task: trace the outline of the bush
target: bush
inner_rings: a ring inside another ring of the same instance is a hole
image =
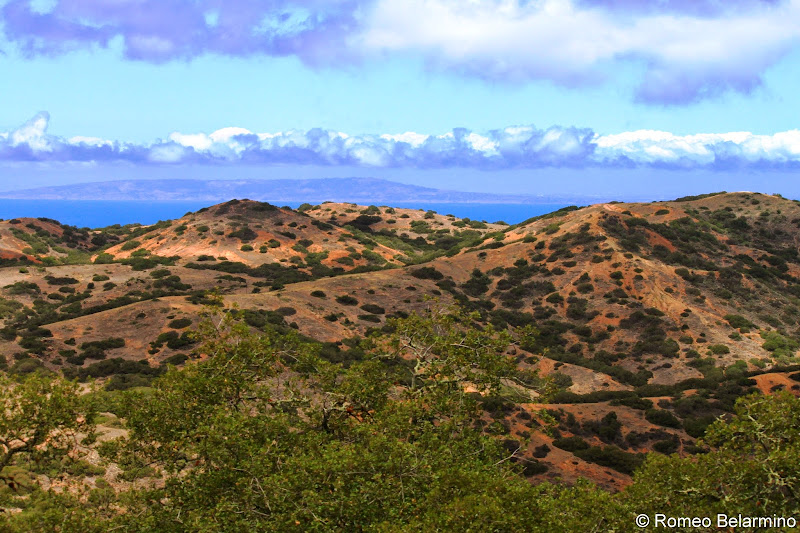
[[[641,398],[637,396],[630,396],[632,397],[623,398],[611,401],[611,405],[620,405],[639,410],[648,410],[653,408],[653,402],[650,400],[645,398]]]
[[[573,453],[580,450],[586,450],[590,448],[590,446],[583,438],[576,436],[571,437],[564,437],[553,440],[553,445],[559,448]]]
[[[419,279],[428,279],[436,281],[443,279],[444,275],[433,267],[423,267],[418,269],[411,271],[411,275]]]
[[[337,302],[343,305],[353,306],[358,304],[358,300],[350,295],[343,295],[335,297]]]
[[[690,436],[694,438],[700,438],[704,436],[707,428],[715,421],[715,417],[710,415],[697,417],[688,417],[684,420],[683,425],[684,431]]]
[[[785,337],[779,333],[774,331],[762,332],[761,337],[766,341],[762,344],[762,348],[767,351],[771,352],[778,357],[787,357],[793,355],[800,345],[796,340]]]
[[[549,303],[558,304],[562,303],[565,299],[557,292],[555,292],[547,296],[546,301]]]
[[[183,318],[176,319],[169,322],[168,327],[175,329],[182,329],[192,324],[192,320],[185,317]]]
[[[321,298],[326,298],[326,293],[323,291],[319,290],[315,290],[310,293],[310,294],[312,297]]]
[[[368,303],[361,306],[360,308],[368,313],[379,315],[385,314],[385,309],[378,305]]]
[[[724,318],[730,325],[732,327],[737,329],[742,328],[753,328],[756,326],[751,321],[740,315],[732,314],[727,314]]]
[[[658,441],[653,444],[653,449],[658,452],[667,455],[677,452],[679,445],[679,441],[676,439],[667,439]]]
[[[677,417],[668,411],[659,409],[652,408],[647,410],[645,413],[645,419],[652,424],[674,428],[680,428],[681,424]]]
[[[6,285],[4,288],[7,290],[10,295],[22,295],[26,294],[33,295],[39,294],[41,291],[36,283],[30,282],[21,281],[10,285]]]
[[[593,292],[594,288],[592,284],[590,283],[581,283],[577,285],[577,292],[584,294],[588,293]]]
[[[643,463],[645,457],[641,454],[635,454],[627,453],[615,446],[608,446],[604,447],[591,447],[587,449],[575,451],[575,455],[586,461],[611,468],[627,475],[632,475],[636,469]]]
[[[10,367],[9,372],[18,375],[24,375],[36,373],[45,373],[48,371],[40,360],[28,357],[17,361]]]
[[[251,241],[257,237],[257,233],[248,227],[244,226],[237,230],[230,233],[228,237],[232,238],[236,238],[242,241]]]

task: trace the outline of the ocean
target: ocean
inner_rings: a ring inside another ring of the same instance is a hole
[[[63,200],[20,200],[0,199],[0,219],[8,219],[21,217],[44,217],[54,219],[62,223],[79,227],[98,228],[118,224],[123,225],[137,223],[145,225],[164,220],[179,218],[187,213],[207,206],[213,202],[205,201],[152,202],[132,201],[85,201]],[[409,203],[399,202],[392,207],[432,210],[442,214],[451,214],[458,217],[489,222],[501,221],[512,224],[565,207],[565,204],[501,204]],[[302,202],[289,202],[289,206],[296,208]]]

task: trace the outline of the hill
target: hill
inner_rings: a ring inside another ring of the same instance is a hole
[[[800,338],[800,206],[796,201],[755,193],[722,193],[654,203],[611,203],[565,209],[512,226],[494,225],[424,211],[340,203],[306,204],[295,210],[255,201],[231,201],[152,226],[125,226],[85,232],[42,220],[0,221],[0,245],[14,265],[3,267],[1,350],[12,372],[25,373],[42,366],[79,378],[104,377],[111,389],[146,384],[169,363],[182,364],[197,346],[192,336],[206,305],[220,301],[255,330],[296,331],[318,343],[325,359],[346,365],[359,360],[358,340],[371,332],[392,330],[388,320],[453,302],[477,314],[477,323],[520,333],[506,351],[521,369],[537,369],[561,389],[545,403],[509,382],[505,401],[485,400],[485,424],[536,465],[528,475],[570,481],[585,476],[607,487],[623,488],[644,453],[697,453],[696,440],[716,417],[732,410],[735,399],[754,389],[767,393],[782,389],[797,391]]]

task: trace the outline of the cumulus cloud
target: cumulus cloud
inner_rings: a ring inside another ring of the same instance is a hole
[[[706,133],[679,136],[665,131],[643,130],[603,135],[586,128],[554,126],[546,129],[529,126],[512,126],[481,133],[459,127],[442,134],[424,134],[415,132],[357,135],[317,128],[273,133],[257,133],[243,128],[229,127],[210,133],[172,133],[165,139],[148,144],[128,143],[88,136],[60,137],[48,133],[49,115],[43,111],[15,130],[0,133],[0,162],[125,162],[140,165],[169,165],[192,164],[219,165],[263,165],[282,164],[361,167],[370,168],[466,168],[487,170],[568,167],[578,168],[663,167],[679,169],[800,168],[800,131],[794,130],[767,135],[756,135],[748,132]]]
[[[800,164],[800,131],[792,130],[769,135],[757,135],[747,132],[736,132],[712,134],[699,134],[679,136],[664,131],[641,130],[612,135],[600,136],[595,139],[596,148],[595,157],[599,164],[618,164],[627,163],[640,166],[668,166],[682,168],[694,168],[699,167],[725,169],[733,167],[778,168],[784,167],[795,168]]]
[[[728,91],[748,92],[761,84],[761,74],[795,46],[800,38],[800,0],[662,0],[655,2],[632,0],[317,0],[87,0],[52,0],[47,9],[37,9],[30,0],[6,0],[0,11],[0,18],[6,39],[16,43],[25,54],[53,54],[88,46],[105,46],[120,38],[126,58],[156,62],[193,58],[203,54],[296,56],[311,65],[333,65],[381,55],[419,53],[433,66],[487,79],[520,82],[543,79],[570,86],[600,82],[610,76],[616,64],[634,64],[643,68],[643,78],[635,98],[646,103],[683,104]]]
[[[453,0],[380,0],[372,13],[370,24],[361,37],[366,48],[397,52],[417,49],[439,65],[486,78],[506,80],[549,79],[567,85],[590,83],[603,79],[617,62],[630,61],[644,66],[644,78],[637,94],[639,100],[652,103],[686,103],[731,89],[746,93],[759,85],[761,73],[795,45],[800,37],[800,0],[788,0],[784,3],[741,1],[713,10],[710,2],[700,2],[692,8],[689,2],[637,2],[650,9],[624,9],[632,0],[577,2],[566,0],[544,0],[533,2],[514,0],[484,0],[473,2],[460,2]]]

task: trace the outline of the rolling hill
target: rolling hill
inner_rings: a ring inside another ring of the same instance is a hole
[[[341,203],[306,204],[295,210],[247,200],[226,202],[153,226],[127,226],[84,231],[39,219],[0,222],[0,250],[3,256],[0,349],[11,372],[25,373],[44,367],[79,378],[102,377],[114,389],[146,384],[168,363],[182,364],[197,347],[192,335],[207,305],[220,302],[253,328],[294,329],[318,343],[325,358],[344,365],[358,359],[357,339],[392,326],[387,320],[438,305],[457,304],[477,314],[477,323],[525,332],[507,350],[521,368],[538,370],[560,388],[545,404],[534,395],[484,403],[486,426],[531,462],[530,476],[571,481],[584,476],[612,489],[625,486],[644,452],[697,454],[696,440],[714,418],[730,411],[736,398],[750,391],[798,390],[800,334],[800,203],[757,193],[721,193],[653,203],[610,203],[568,208],[511,226],[490,224],[425,211]]]

